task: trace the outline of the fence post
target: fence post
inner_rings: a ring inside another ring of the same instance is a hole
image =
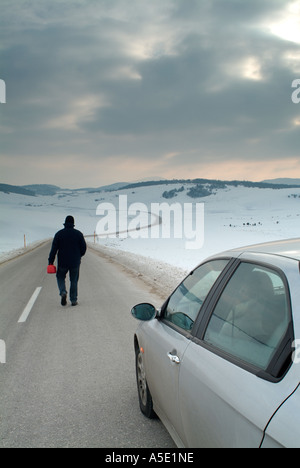
[[[24,249],[26,249],[26,236],[24,233]]]
[[[0,340],[0,364],[6,364],[6,345],[4,341],[2,340]]]

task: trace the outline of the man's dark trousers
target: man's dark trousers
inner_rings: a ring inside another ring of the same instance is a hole
[[[66,277],[69,271],[70,283],[70,300],[72,304],[77,302],[78,294],[78,286],[80,266],[74,268],[70,268],[58,267],[57,276],[56,274],[58,286],[60,292],[60,296],[67,295],[66,284]]]

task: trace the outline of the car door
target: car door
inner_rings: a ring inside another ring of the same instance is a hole
[[[287,283],[283,273],[268,267],[245,262],[241,262],[228,282],[216,298],[212,310],[202,322],[197,335],[188,348],[182,360],[179,384],[179,403],[185,440],[188,447],[259,447],[263,438],[264,430],[273,414],[291,390],[289,382],[283,378],[291,361],[292,343],[293,338],[289,291]]]
[[[154,403],[155,410],[168,428],[178,445],[186,445],[180,413],[178,387],[182,361],[186,351],[191,343],[193,326],[212,287],[228,263],[229,259],[222,259],[206,263],[193,272],[188,277],[171,296],[163,308],[160,319],[151,321],[145,328],[142,345],[144,349],[144,360],[148,384]]]

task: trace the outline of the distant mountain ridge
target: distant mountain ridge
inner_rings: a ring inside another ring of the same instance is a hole
[[[57,186],[53,185],[43,184],[36,184],[32,185],[26,185],[21,187],[32,192],[36,195],[43,195],[48,196],[55,195],[59,190],[60,192],[61,188]]]
[[[200,179],[175,179],[171,180],[149,181],[135,183],[129,184],[123,187],[123,189],[133,189],[142,187],[146,187],[162,185],[187,184],[194,184],[197,186],[202,186],[208,184],[216,189],[223,189],[227,186],[243,186],[248,188],[273,189],[277,190],[279,189],[296,188],[300,188],[300,179],[298,184],[284,184],[268,182],[258,182],[244,181],[234,180],[230,181],[214,179]]]
[[[275,179],[265,180],[262,182],[270,184],[277,184],[281,185],[284,184],[290,186],[300,185],[300,179],[298,178],[279,178]]]
[[[261,182],[241,181],[235,180],[229,181],[213,179],[175,179],[169,180],[165,179],[159,180],[149,180],[133,183],[121,182],[95,188],[64,189],[54,185],[44,184],[38,184],[19,186],[0,183],[0,192],[20,194],[27,196],[52,196],[61,191],[72,192],[76,192],[85,191],[91,193],[115,191],[126,189],[134,189],[144,187],[158,186],[159,185],[165,186],[179,184],[194,184],[197,192],[201,193],[201,187],[208,184],[215,189],[223,189],[227,186],[242,186],[250,188],[271,189],[275,190],[293,188],[300,188],[300,179],[292,179],[284,178],[280,179],[266,180]]]
[[[12,193],[24,195],[29,196],[35,196],[35,193],[32,191],[22,187],[18,186],[11,185],[7,184],[0,184],[0,192],[3,192],[8,194]]]

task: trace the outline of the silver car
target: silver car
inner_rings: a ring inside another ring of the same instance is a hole
[[[159,310],[148,304],[140,304],[133,308],[132,315],[141,321],[134,338],[139,402],[142,413],[149,418],[158,415],[179,447],[254,447],[258,448],[289,447],[300,447],[300,278],[300,239],[253,246],[224,253],[209,259],[191,272]]]

